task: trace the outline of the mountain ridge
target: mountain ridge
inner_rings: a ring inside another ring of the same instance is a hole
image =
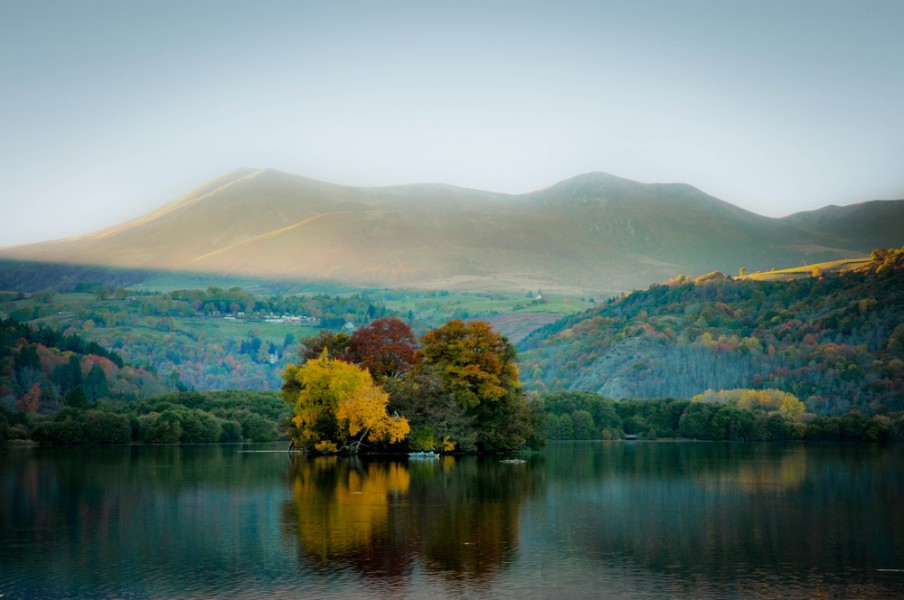
[[[529,290],[539,288],[574,293],[610,294],[643,287],[681,273],[735,272],[741,267],[767,271],[771,266],[847,258],[853,253],[868,254],[874,247],[902,245],[904,236],[894,226],[904,222],[904,201],[844,210],[839,217],[824,213],[776,218],[762,216],[731,204],[684,183],[641,183],[602,172],[584,173],[526,194],[506,194],[433,183],[372,187],[345,186],[273,170],[242,167],[207,182],[141,217],[82,236],[0,249],[0,259],[36,261],[307,280],[329,280],[356,285],[436,288]],[[874,241],[869,230],[881,231]]]

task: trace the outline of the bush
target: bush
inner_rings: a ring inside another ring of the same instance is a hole
[[[89,411],[84,414],[82,430],[83,434],[83,443],[98,443],[102,444],[127,443],[131,442],[131,427],[129,419],[126,415],[100,411]]]
[[[221,432],[219,440],[222,443],[234,443],[241,442],[243,438],[242,426],[241,423],[236,420],[227,420],[225,421],[221,421]]]
[[[68,445],[81,443],[84,438],[84,428],[82,423],[74,419],[66,419],[59,421],[44,421],[35,426],[32,432],[32,439],[37,442],[43,445]]]
[[[219,441],[222,431],[220,421],[208,413],[198,410],[186,410],[178,413],[181,429],[180,441],[184,443],[214,443]]]
[[[29,436],[28,428],[22,424],[18,424],[7,428],[6,436],[8,440],[27,440]]]
[[[139,440],[146,443],[175,443],[179,442],[182,434],[182,427],[178,416],[173,410],[168,410],[161,413],[149,413],[139,417]]]

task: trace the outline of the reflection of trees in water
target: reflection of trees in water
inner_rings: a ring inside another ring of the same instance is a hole
[[[333,457],[310,458],[298,456],[289,467],[289,480],[294,495],[284,511],[284,530],[289,537],[297,539],[299,552],[303,559],[322,563],[345,563],[368,577],[394,577],[410,573],[415,561],[420,558],[428,573],[437,573],[454,580],[482,580],[490,577],[512,558],[518,543],[518,519],[520,503],[542,482],[543,471],[528,464],[502,464],[498,458],[482,460],[472,457],[424,461],[379,461],[369,462]]]
[[[758,444],[621,444],[572,446],[550,455],[550,503],[570,507],[563,512],[585,514],[580,530],[573,529],[573,521],[567,517],[554,530],[566,542],[583,548],[583,554],[606,564],[637,565],[694,584],[780,580],[820,586],[841,575],[849,565],[859,565],[861,582],[869,586],[880,579],[882,565],[899,564],[904,546],[904,514],[895,500],[904,494],[904,472],[863,456],[876,451],[865,446],[860,453],[837,446]],[[550,518],[559,518],[562,513],[550,512]]]
[[[616,477],[623,479],[666,481],[691,478],[703,487],[717,487],[732,491],[759,493],[771,491],[789,491],[801,485],[806,478],[807,458],[806,447],[799,445],[792,447],[779,444],[695,443],[616,443],[562,444],[550,458],[550,471],[552,479],[566,479],[579,486],[601,479]]]
[[[756,494],[772,492],[788,492],[797,488],[805,481],[807,461],[805,452],[792,452],[771,460],[751,460],[736,462],[718,469],[713,472],[703,472],[697,480],[698,484],[707,487],[714,487],[730,492],[734,490]]]
[[[284,530],[289,537],[297,540],[300,556],[325,564],[340,559],[359,566],[368,573],[396,576],[408,571],[407,549],[405,544],[400,544],[390,525],[390,512],[408,492],[410,483],[408,469],[403,463],[390,461],[366,463],[354,458],[322,457],[312,458],[298,456],[293,458],[289,468],[289,479],[292,490],[292,500],[284,508]]]
[[[412,497],[410,518],[421,537],[420,552],[430,571],[439,571],[454,579],[487,579],[513,558],[517,549],[519,508],[527,496],[542,486],[543,470],[534,468],[535,464],[503,464],[496,458],[465,457],[419,477],[412,476]]]
[[[154,589],[161,597],[178,595],[190,585],[207,591],[209,597],[244,586],[256,575],[246,568],[247,563],[267,564],[277,553],[259,527],[249,525],[247,514],[266,515],[268,506],[284,496],[284,487],[277,484],[284,467],[269,454],[238,453],[235,446],[116,446],[110,447],[36,448],[5,455],[0,462],[0,537],[5,545],[0,554],[0,575],[15,575],[25,597],[146,597]]]

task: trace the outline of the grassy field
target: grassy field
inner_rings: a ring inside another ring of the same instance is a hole
[[[474,319],[491,319],[499,315],[520,314],[538,314],[549,315],[557,318],[586,310],[595,305],[590,299],[545,295],[539,300],[534,294],[494,293],[475,293],[450,291],[428,292],[409,291],[405,293],[385,295],[384,302],[388,308],[402,315],[413,315],[415,321],[434,326],[453,318]]]
[[[364,291],[356,287],[328,282],[304,281],[281,281],[277,279],[263,279],[222,274],[213,274],[182,272],[168,272],[162,271],[140,283],[127,288],[138,291],[167,292],[188,289],[206,289],[210,287],[219,287],[225,289],[239,287],[248,292],[259,296],[296,294],[317,295],[315,294],[345,295]]]
[[[795,267],[750,273],[736,278],[759,281],[782,281],[813,276],[822,273],[830,273],[864,269],[871,263],[872,259],[868,257],[839,260]]]
[[[320,329],[285,323],[270,323],[262,321],[254,321],[232,320],[221,318],[193,317],[195,318],[173,318],[174,329],[183,331],[235,339],[248,337],[255,335],[265,341],[273,343],[281,343],[287,335],[291,334],[296,340],[316,334]]]

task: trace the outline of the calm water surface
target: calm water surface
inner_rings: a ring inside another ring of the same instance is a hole
[[[516,464],[474,457],[433,460],[358,460],[293,456],[269,446],[227,446],[0,449],[0,598],[518,598],[904,598],[904,448],[899,446],[779,445],[679,443],[561,443]]]

